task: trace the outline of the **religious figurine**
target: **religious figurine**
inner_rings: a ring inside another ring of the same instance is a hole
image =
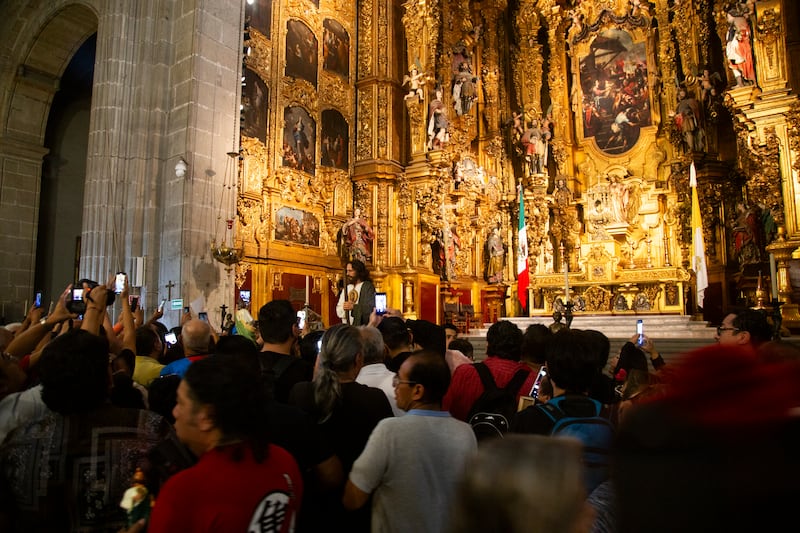
[[[607,178],[609,181],[609,189],[611,205],[610,208],[611,222],[623,223],[627,222],[627,206],[629,199],[629,189],[619,176],[612,175]]]
[[[137,468],[132,480],[132,485],[124,493],[120,505],[127,513],[127,527],[131,526],[140,520],[149,518],[152,506],[152,498],[148,490],[145,485],[145,477],[141,468]]]
[[[549,122],[545,118],[542,122],[535,120],[532,121],[529,128],[525,130],[521,138],[521,142],[523,147],[523,154],[532,174],[541,174],[545,171],[547,164],[548,143],[552,135],[549,128]]]
[[[544,238],[543,255],[543,270],[545,274],[552,274],[554,271],[554,250],[552,242],[549,238]]]
[[[611,214],[600,199],[595,200],[593,208],[586,214],[586,219],[589,224],[589,232],[593,240],[607,240],[611,238],[605,228],[611,218]]]
[[[688,152],[702,152],[706,150],[705,133],[703,128],[704,122],[703,111],[698,101],[688,93],[685,87],[680,87],[678,95],[678,104],[674,116],[675,125],[682,136],[683,142],[684,150]]]
[[[431,150],[441,149],[449,140],[448,126],[449,122],[447,117],[445,105],[442,100],[442,91],[441,86],[437,86],[435,93],[435,98],[429,103],[428,126],[427,132],[428,134],[428,149]]]
[[[437,229],[434,233],[434,238],[431,243],[432,269],[435,274],[439,275],[441,280],[447,280],[447,249],[444,240],[444,235],[442,229]]]
[[[556,181],[555,189],[553,195],[556,205],[562,208],[562,210],[568,207],[572,202],[573,198],[572,193],[568,187],[565,178],[559,177]]]
[[[472,73],[468,61],[462,61],[458,66],[458,70],[454,76],[452,94],[454,108],[458,116],[462,116],[470,111],[473,102],[477,97],[477,78]]]
[[[371,248],[371,244],[374,238],[374,234],[373,230],[366,220],[362,218],[360,208],[354,209],[354,216],[342,226],[342,237],[346,254],[349,259],[357,259],[365,263],[372,259]]]
[[[446,257],[447,261],[446,265],[447,269],[447,279],[452,280],[456,278],[456,272],[457,254],[461,246],[460,238],[457,232],[457,228],[454,226],[445,229],[446,249]]]
[[[748,207],[742,203],[738,203],[736,207],[736,218],[732,229],[734,245],[734,257],[740,262],[740,268],[747,264],[753,264],[761,261],[763,245],[764,241],[763,236],[763,230],[761,224],[761,216],[757,207]]]
[[[555,310],[552,315],[554,321],[549,326],[550,332],[554,333],[567,328],[567,325],[561,322],[562,318],[562,314],[559,310]]]
[[[727,12],[726,17],[729,26],[726,38],[726,55],[737,86],[751,85],[755,80],[755,74],[752,49],[750,40],[751,32],[748,17],[750,13],[740,7],[735,7]]]
[[[420,73],[416,66],[412,66],[409,71],[409,74],[404,76],[403,85],[409,87],[409,92],[404,96],[404,100],[412,98],[416,98],[422,101],[424,97],[423,90],[423,86],[425,82],[424,74]]]
[[[504,267],[506,251],[506,247],[500,234],[499,228],[495,227],[492,230],[486,242],[485,248],[486,264],[486,281],[491,284],[498,284],[503,282]]]

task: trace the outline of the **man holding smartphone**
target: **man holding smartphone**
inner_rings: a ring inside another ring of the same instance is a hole
[[[343,323],[359,326],[368,324],[371,313],[375,306],[375,289],[365,265],[362,261],[355,259],[346,264],[347,284],[341,292],[336,310],[339,317]]]

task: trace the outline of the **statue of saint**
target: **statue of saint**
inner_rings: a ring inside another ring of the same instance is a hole
[[[348,259],[357,259],[365,263],[371,259],[371,244],[374,238],[374,234],[373,230],[366,219],[362,218],[360,208],[354,209],[354,216],[342,226],[342,236],[345,249]]]
[[[503,277],[506,251],[506,247],[500,234],[499,228],[495,227],[492,231],[487,239],[485,247],[486,265],[486,281],[491,284],[498,284],[503,282]]]
[[[738,86],[751,85],[755,80],[755,74],[752,49],[750,38],[751,34],[749,19],[749,10],[735,7],[727,12],[726,17],[729,26],[726,38],[726,56],[728,60],[728,65],[732,72]]]
[[[682,135],[684,150],[688,152],[702,152],[706,150],[705,134],[703,127],[703,111],[699,102],[692,96],[687,91],[684,87],[680,87],[678,97],[679,101],[674,116],[675,125]]]
[[[448,128],[449,124],[445,106],[442,100],[442,88],[437,86],[435,93],[435,98],[430,102],[429,106],[428,127],[427,131],[428,135],[428,150],[434,150],[441,149],[449,140]]]

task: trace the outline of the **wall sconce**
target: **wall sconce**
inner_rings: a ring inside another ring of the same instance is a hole
[[[188,166],[184,159],[181,156],[175,166],[175,173],[176,177],[181,178],[185,178],[188,168]]]

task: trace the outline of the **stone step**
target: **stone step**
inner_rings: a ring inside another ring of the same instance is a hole
[[[689,351],[714,343],[713,338],[695,338],[685,339],[667,338],[669,339],[654,340],[654,344],[664,359],[668,362]],[[472,334],[460,336],[469,340],[472,344],[474,348],[475,361],[483,360],[486,355],[486,341],[485,336],[476,336]],[[618,353],[623,345],[630,338],[616,338],[610,337],[610,354],[614,354]]]
[[[714,342],[715,329],[706,322],[692,320],[690,316],[672,315],[625,315],[621,316],[589,315],[576,314],[571,327],[578,329],[590,329],[600,331],[608,337],[611,345],[610,354],[618,353],[624,343],[636,333],[636,321],[642,319],[644,331],[652,340],[666,361],[673,359],[681,354]],[[473,328],[468,335],[460,335],[470,340],[474,347],[476,361],[485,358],[486,348],[486,333],[491,324],[484,324],[482,328]],[[524,331],[530,324],[542,324],[549,326],[553,321],[551,317],[513,317],[503,319],[513,322]]]

